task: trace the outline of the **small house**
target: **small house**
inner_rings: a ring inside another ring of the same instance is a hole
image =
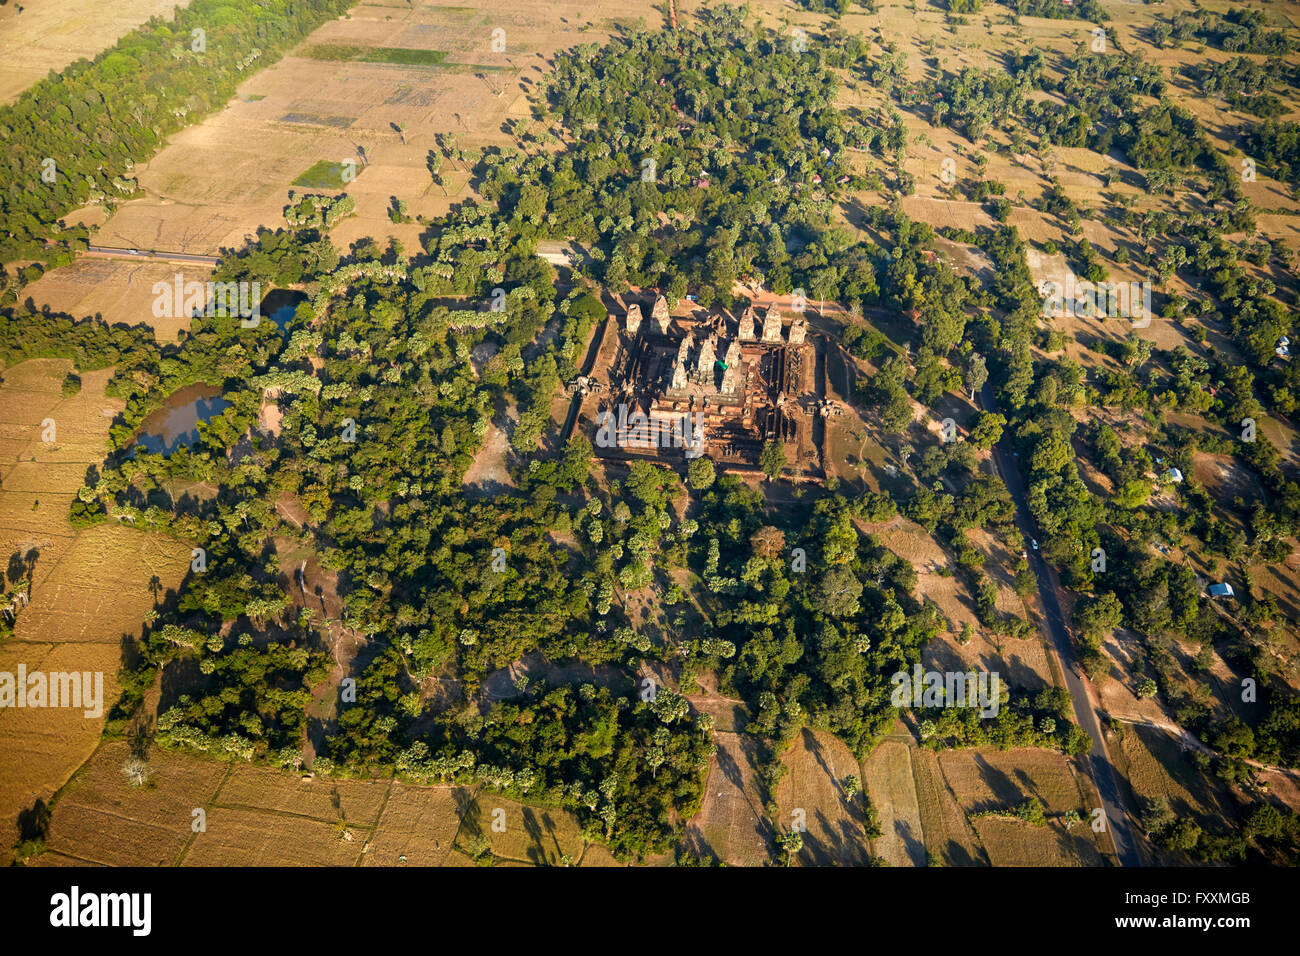
[[[1234,597],[1235,595],[1232,586],[1226,582],[1214,584],[1209,586],[1207,592],[1209,596],[1214,598],[1223,597]]]

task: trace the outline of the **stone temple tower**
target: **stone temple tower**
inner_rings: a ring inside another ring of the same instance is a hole
[[[726,367],[723,376],[721,392],[728,395],[738,394],[742,386],[741,375],[741,367],[742,359],[739,339],[735,339],[730,343],[725,356],[724,363]]]
[[[688,377],[686,368],[691,346],[691,341],[689,337],[684,337],[681,342],[674,365],[670,388],[674,390],[686,389],[688,382]]]
[[[762,341],[766,343],[781,343],[782,316],[779,309],[774,305],[767,309],[763,326]]]
[[[665,336],[669,334],[670,317],[667,303],[663,295],[656,296],[651,313],[651,331],[658,335]]]
[[[738,335],[740,340],[745,341],[756,341],[758,337],[758,331],[757,318],[753,304],[746,307],[739,320],[739,330]]]
[[[643,319],[641,307],[637,304],[633,303],[628,307],[626,316],[625,325],[626,332],[631,336],[635,336],[638,332]]]
[[[703,342],[696,366],[696,378],[700,384],[712,388],[714,381],[714,366],[716,361],[715,342],[713,336],[709,336]]]

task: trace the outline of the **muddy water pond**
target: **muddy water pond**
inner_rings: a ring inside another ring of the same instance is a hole
[[[185,387],[172,394],[162,407],[148,415],[140,427],[133,444],[153,453],[170,454],[179,447],[193,445],[198,439],[198,423],[210,420],[231,404],[221,396],[221,389],[202,383]]]

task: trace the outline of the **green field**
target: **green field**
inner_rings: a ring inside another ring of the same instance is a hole
[[[319,188],[342,189],[347,181],[344,177],[344,163],[321,160],[308,169],[293,181],[293,185]]]
[[[316,60],[385,63],[397,65],[435,67],[441,65],[448,53],[443,51],[387,47],[369,47],[341,44],[316,44],[307,49],[306,56]]]

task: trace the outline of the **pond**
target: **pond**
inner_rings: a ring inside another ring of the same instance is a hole
[[[310,298],[304,292],[286,289],[276,289],[269,292],[260,305],[260,314],[271,319],[282,332],[293,318],[299,305]]]
[[[193,445],[198,439],[198,423],[210,420],[231,404],[221,396],[221,389],[200,383],[180,389],[171,395],[163,406],[146,417],[142,423],[133,443],[149,452],[169,455],[179,447]]]

